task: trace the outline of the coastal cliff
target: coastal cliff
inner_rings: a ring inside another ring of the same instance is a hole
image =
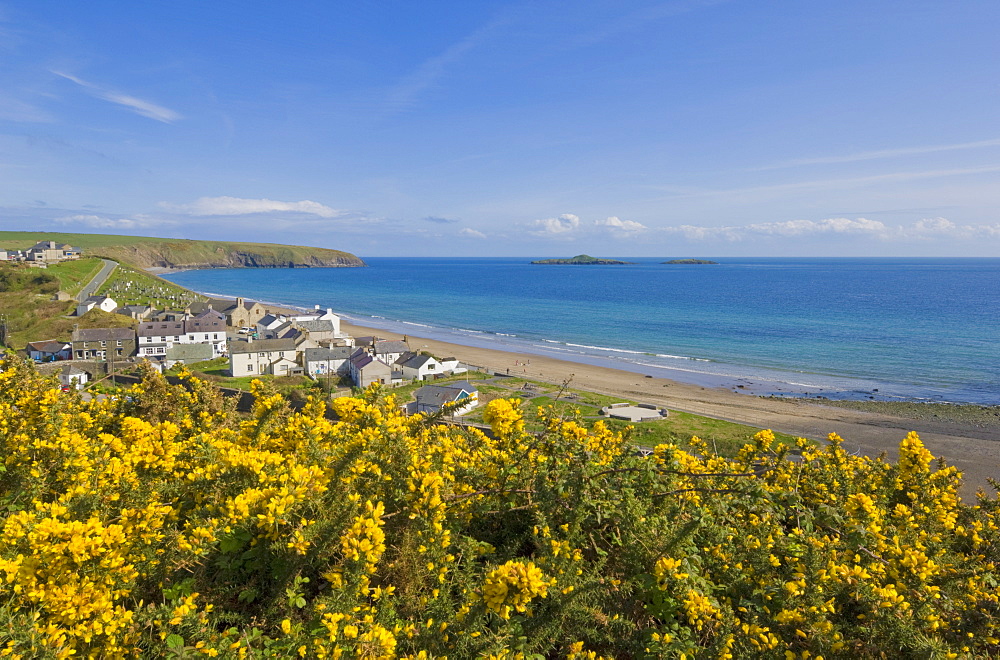
[[[316,267],[360,267],[366,265],[361,259],[350,253],[330,249],[279,245],[196,241],[175,241],[177,242],[102,247],[89,250],[90,254],[129,263],[141,268],[187,268],[191,269],[214,268],[293,268]]]
[[[84,255],[104,257],[143,269],[268,268],[349,267],[362,267],[367,265],[359,257],[347,252],[323,248],[260,243],[213,241],[93,234],[41,232],[4,232],[0,233],[0,247],[25,249],[40,240],[50,240],[83,248]]]

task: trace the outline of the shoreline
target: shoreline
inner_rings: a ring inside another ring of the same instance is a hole
[[[706,387],[612,368],[562,360],[545,356],[466,346],[405,334],[412,350],[426,350],[438,357],[455,357],[467,364],[486,367],[492,372],[504,373],[511,368],[510,375],[558,384],[569,381],[569,387],[653,404],[675,410],[783,432],[822,442],[832,432],[844,438],[846,448],[874,457],[884,453],[894,460],[900,443],[910,431],[916,431],[935,458],[943,458],[964,473],[962,496],[969,502],[979,487],[993,493],[987,479],[1000,479],[1000,407],[984,408],[999,415],[970,421],[964,416],[919,418],[905,415],[905,409],[896,410],[896,402],[880,402],[888,407],[882,410],[858,410],[826,404],[823,400],[765,397],[736,393],[724,387]],[[402,339],[402,334],[341,321],[342,330],[354,336],[378,335],[390,339]]]
[[[673,410],[780,431],[794,436],[823,441],[832,432],[843,437],[848,450],[874,457],[883,454],[894,460],[900,443],[910,431],[916,431],[931,454],[964,472],[962,495],[966,501],[972,501],[978,488],[993,494],[988,479],[1000,479],[1000,406],[969,406],[997,414],[969,420],[966,414],[930,416],[915,415],[907,406],[944,405],[885,401],[842,402],[860,409],[823,399],[763,396],[719,385],[690,383],[614,367],[577,362],[531,353],[507,350],[502,345],[472,346],[420,336],[418,325],[405,333],[359,324],[342,316],[341,330],[353,336],[378,336],[390,339],[406,338],[413,351],[426,350],[438,357],[455,357],[464,363],[511,375],[558,384],[569,381],[569,387],[658,405]],[[258,301],[270,311],[282,313],[303,313],[312,309],[267,301]]]

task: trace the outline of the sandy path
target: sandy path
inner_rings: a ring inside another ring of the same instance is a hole
[[[911,419],[797,401],[756,397],[720,388],[706,388],[614,369],[558,360],[548,357],[458,345],[407,335],[412,350],[426,350],[439,357],[453,356],[468,364],[485,367],[492,372],[506,373],[559,384],[570,378],[572,387],[664,406],[673,409],[774,430],[812,439],[822,439],[834,431],[844,438],[846,447],[874,457],[884,452],[894,458],[899,443],[909,431],[917,431],[930,452],[960,469],[965,475],[964,495],[968,500],[979,487],[988,489],[988,478],[1000,479],[1000,435],[996,426],[988,427],[962,423]],[[342,329],[353,336],[373,335],[397,340],[401,335],[386,331],[342,324]]]

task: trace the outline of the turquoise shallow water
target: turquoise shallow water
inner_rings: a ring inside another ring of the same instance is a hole
[[[874,397],[1000,404],[1000,259],[717,259],[719,266],[665,265],[647,258],[627,266],[533,266],[528,258],[369,258],[369,268],[189,271],[170,275],[169,279],[197,291],[305,306],[329,307],[356,323],[454,342],[546,354],[708,385],[722,385],[757,394],[808,394],[844,398]]]

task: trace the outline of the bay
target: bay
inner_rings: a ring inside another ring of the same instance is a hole
[[[367,258],[368,268],[196,270],[169,274],[169,280],[200,292],[308,307],[330,307],[353,323],[459,343],[542,354],[757,394],[920,400],[1000,404],[1000,259],[716,258],[718,265],[668,265],[653,259],[629,259],[636,264],[617,266],[532,265],[529,258]]]

